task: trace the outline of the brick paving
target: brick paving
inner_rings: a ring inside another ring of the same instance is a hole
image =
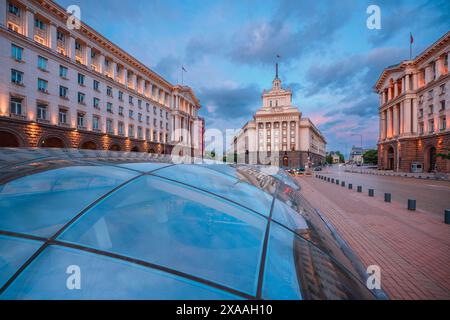
[[[384,203],[380,198],[369,198],[366,193],[361,193],[311,177],[296,177],[302,186],[301,193],[312,206],[320,210],[359,257],[365,266],[374,265],[380,265],[382,287],[391,299],[450,299],[450,226],[443,223],[444,217],[418,210],[414,212],[409,211],[403,206],[397,203]]]

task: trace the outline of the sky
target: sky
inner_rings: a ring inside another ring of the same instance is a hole
[[[218,1],[206,0],[184,1],[164,0],[133,1],[115,0],[56,0],[61,6],[78,5],[81,9],[81,20],[86,23],[172,83],[181,83],[181,66],[185,66],[184,84],[192,87],[202,106],[200,115],[205,117],[207,129],[216,128],[220,130],[241,128],[261,106],[262,89],[270,89],[275,71],[276,56],[280,55],[280,76],[283,87],[289,87],[293,92],[293,104],[298,107],[304,117],[309,117],[319,128],[327,140],[327,151],[338,150],[347,154],[353,145],[359,146],[362,133],[364,148],[375,148],[378,135],[378,97],[372,88],[384,68],[409,58],[410,33],[414,36],[413,56],[417,55],[450,30],[450,0],[386,0],[382,1],[350,0],[228,0]],[[381,29],[368,29],[366,23],[369,16],[366,11],[369,5],[378,5],[381,11]]]

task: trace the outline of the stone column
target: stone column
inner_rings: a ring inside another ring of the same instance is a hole
[[[417,106],[417,99],[413,99],[412,102],[413,103],[412,108],[412,133],[417,133],[418,131],[418,116],[417,111],[418,113]]]
[[[393,98],[397,97],[399,93],[398,92],[398,85],[396,80],[394,83],[394,94]]]
[[[146,81],[145,80],[144,87],[145,93],[144,93],[146,97],[151,97],[151,87],[152,87],[150,82]],[[175,101],[175,96],[174,98],[174,103]]]
[[[436,61],[436,79],[438,79],[443,73],[442,74],[443,63],[444,65],[443,57],[438,57],[438,59]]]
[[[90,46],[86,46],[85,55],[85,59],[84,59],[86,66],[90,69],[91,69],[92,61],[92,48]]]
[[[386,137],[389,138],[393,137],[392,136],[392,107],[386,110],[387,115],[386,120],[387,118],[387,133]]]
[[[137,77],[135,73],[132,73],[131,78],[131,88],[134,90],[138,89],[137,88]]]
[[[0,0],[0,25],[6,27],[6,10],[7,12],[6,0]]]
[[[49,46],[53,51],[57,51],[57,29],[55,24],[51,23],[50,22],[49,31],[48,29],[49,41]],[[2,0],[0,0],[0,1],[4,1]]]
[[[124,67],[122,72],[123,72],[122,80],[124,85],[127,87],[128,87],[128,70]]]
[[[411,99],[405,99],[403,107],[403,124],[404,134],[407,135],[411,134]]]
[[[393,108],[393,135],[395,136],[399,135],[399,121],[398,123],[399,117],[399,106],[397,105],[396,104]]]
[[[117,77],[118,77],[117,70],[117,63],[113,61],[112,60],[111,65],[112,70],[111,75],[113,80],[116,81]]]
[[[138,92],[142,94],[144,94],[144,88],[145,80],[142,78],[140,78],[138,84]]]
[[[76,40],[75,39],[71,34],[69,37],[69,55],[70,59],[75,60],[76,53],[75,44]]]
[[[101,53],[99,53],[98,56],[98,69],[97,71],[102,74],[104,73],[105,69],[105,56]]]
[[[26,13],[26,20],[25,18],[26,24],[26,36],[31,39],[34,40],[34,11],[30,10],[32,9],[27,8]]]
[[[405,92],[409,92],[410,91],[409,87],[410,89],[410,76],[408,73],[405,77]]]

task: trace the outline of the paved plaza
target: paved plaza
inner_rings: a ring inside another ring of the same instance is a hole
[[[321,211],[326,218],[360,258],[365,266],[374,265],[380,265],[382,287],[391,299],[450,299],[450,225],[444,224],[443,219],[442,204],[449,200],[448,192],[442,191],[445,185],[434,181],[425,182],[431,184],[440,186],[426,194],[413,193],[418,199],[430,201],[423,202],[422,208],[432,208],[432,213],[422,209],[413,212],[406,210],[405,205],[402,201],[398,202],[386,203],[379,197],[369,198],[366,191],[359,193],[353,190],[312,177],[297,177],[302,187],[302,194],[312,206]],[[397,186],[413,184],[416,182],[408,180],[407,182],[395,181],[396,189],[406,193],[407,188]],[[447,195],[445,199],[436,206],[433,202],[433,195],[437,198]],[[425,185],[420,184],[416,189],[428,190]],[[394,186],[385,185],[385,191]],[[409,192],[415,192],[416,188],[412,188]],[[341,177],[349,177],[345,173]],[[365,176],[359,175],[362,180]]]

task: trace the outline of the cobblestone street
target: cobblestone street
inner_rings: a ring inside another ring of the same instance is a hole
[[[450,226],[443,223],[443,215],[433,214],[420,210],[414,212],[406,210],[404,203],[385,203],[379,198],[371,198],[367,196],[367,191],[357,194],[355,185],[353,190],[312,177],[301,177],[295,178],[300,182],[302,189],[302,194],[313,207],[319,209],[360,258],[365,266],[374,265],[380,265],[382,287],[391,299],[450,299]]]

